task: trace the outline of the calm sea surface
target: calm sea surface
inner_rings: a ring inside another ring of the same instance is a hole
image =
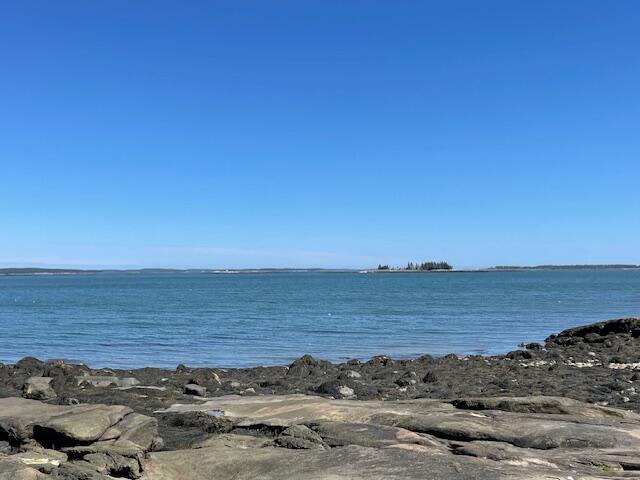
[[[501,353],[514,349],[521,341],[541,341],[548,335],[570,326],[619,317],[640,315],[640,270],[576,270],[480,273],[424,274],[292,273],[226,274],[120,274],[33,276],[0,276],[0,362],[12,362],[27,355],[84,361],[92,366],[132,367],[149,366],[175,367],[179,362],[192,366],[249,366],[287,363],[305,353],[336,361],[351,358],[367,358],[377,354],[405,357],[429,354]]]

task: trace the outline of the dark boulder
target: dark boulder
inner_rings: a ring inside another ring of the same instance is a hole
[[[314,376],[321,376],[327,374],[327,369],[331,366],[330,362],[322,360],[318,360],[309,355],[304,355],[293,362],[289,367],[287,374],[289,376],[305,377]]]

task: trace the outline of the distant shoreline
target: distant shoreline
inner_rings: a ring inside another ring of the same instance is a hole
[[[0,276],[49,275],[123,274],[173,274],[177,273],[192,274],[232,274],[265,273],[385,273],[484,273],[563,270],[640,270],[640,265],[630,264],[585,264],[583,265],[548,265],[526,266],[495,266],[486,268],[470,269],[435,270],[379,269],[374,268],[368,269],[341,269],[319,268],[260,268],[228,269],[176,269],[154,268],[132,269],[76,269],[23,267],[25,268],[0,268]]]

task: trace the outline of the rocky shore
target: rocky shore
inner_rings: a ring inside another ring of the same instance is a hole
[[[0,479],[63,479],[102,480],[107,478],[196,480],[213,479],[331,479],[344,478],[523,479],[546,478],[571,479],[640,478],[640,318],[616,320],[574,328],[549,337],[543,346],[535,343],[501,356],[424,356],[406,361],[380,356],[365,362],[354,360],[337,365],[304,355],[288,366],[244,369],[191,368],[181,364],[174,370],[148,368],[133,370],[92,369],[87,366],[26,358],[13,365],[0,365]]]

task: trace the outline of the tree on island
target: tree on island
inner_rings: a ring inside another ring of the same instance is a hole
[[[439,262],[432,261],[424,262],[419,265],[416,264],[416,270],[428,271],[435,270],[452,270],[452,266],[444,261],[437,261]]]
[[[382,270],[411,271],[429,271],[442,270],[449,271],[453,269],[453,268],[448,262],[444,261],[433,261],[421,262],[423,263],[409,261],[406,266],[407,267],[401,268],[395,267],[391,268],[387,265],[379,264],[377,270]]]

